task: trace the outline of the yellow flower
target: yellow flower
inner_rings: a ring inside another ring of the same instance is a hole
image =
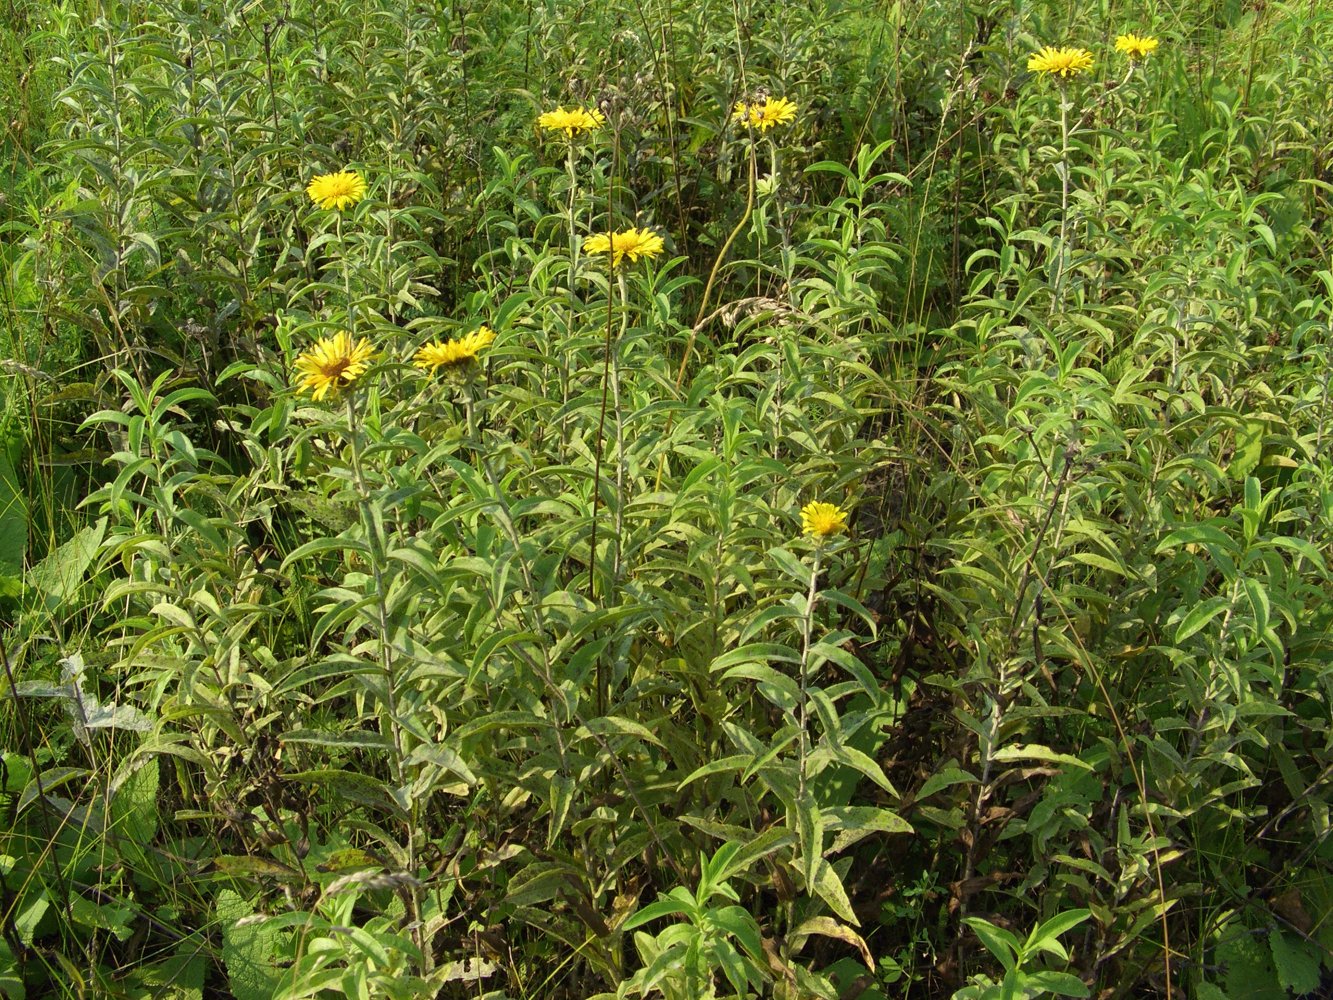
[[[336,173],[314,176],[306,190],[312,201],[322,209],[335,209],[340,211],[357,203],[365,196],[367,188],[365,180],[353,171],[341,171]]]
[[[297,389],[302,392],[310,392],[316,402],[326,395],[348,386],[365,373],[374,357],[374,351],[369,340],[363,339],[354,343],[350,333],[342,331],[329,338],[322,338],[296,358],[295,362]]]
[[[784,98],[767,97],[763,102],[737,102],[732,118],[734,122],[765,131],[778,124],[789,124],[794,120],[797,110],[796,104]]]
[[[417,367],[434,373],[439,367],[459,365],[476,359],[480,351],[492,343],[497,335],[488,327],[484,325],[476,330],[458,339],[428,343],[418,350],[412,363]]]
[[[1046,46],[1030,57],[1026,69],[1043,74],[1056,75],[1065,78],[1076,76],[1081,73],[1090,71],[1093,66],[1093,57],[1087,50],[1080,48]]]
[[[814,537],[822,538],[843,532],[846,528],[848,513],[831,503],[813,501],[804,506],[800,512],[804,534]]]
[[[600,234],[587,237],[583,243],[583,251],[590,256],[611,252],[613,256],[612,265],[617,266],[628,256],[632,262],[636,262],[642,257],[652,258],[658,255],[664,248],[663,239],[649,230],[632,228],[612,235]]]
[[[538,117],[538,126],[551,131],[563,131],[571,140],[578,132],[591,132],[605,125],[605,119],[601,112],[595,109],[574,109],[566,111],[561,106],[554,111],[545,112]]]
[[[1127,33],[1117,37],[1115,43],[1116,50],[1125,54],[1133,61],[1147,56],[1158,48],[1159,42],[1157,38],[1149,36],[1138,36],[1132,33]]]

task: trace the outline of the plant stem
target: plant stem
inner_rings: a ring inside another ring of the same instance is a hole
[[[620,394],[620,371],[619,356],[625,342],[629,320],[627,280],[623,271],[618,274],[621,319],[620,332],[611,348],[611,360],[610,379],[615,425],[616,447],[616,473],[615,550],[612,575],[612,589],[618,587],[623,549],[624,512],[626,504],[625,489],[626,467],[624,441],[624,420]]]
[[[567,169],[569,181],[568,221],[569,227],[568,237],[569,243],[568,300],[569,309],[565,337],[559,357],[559,375],[561,382],[560,438],[562,449],[568,445],[568,408],[570,389],[570,376],[566,346],[572,342],[578,303],[576,285],[579,245],[576,229],[576,205],[577,185],[575,142],[570,136],[567,149]]]
[[[1060,153],[1062,189],[1060,223],[1054,289],[1054,302],[1057,307],[1062,303],[1063,280],[1067,250],[1067,237],[1068,207],[1070,186],[1069,165],[1069,137],[1068,112],[1071,106],[1071,101],[1066,90],[1062,88],[1060,102],[1061,126],[1061,149]]]
[[[807,603],[802,622],[802,645],[799,680],[798,724],[798,788],[797,799],[798,805],[805,800],[807,789],[807,759],[809,751],[808,710],[809,664],[814,611],[819,596],[818,585],[824,543],[820,542],[816,548],[807,596]]]
[[[392,745],[391,766],[392,779],[400,792],[405,788],[405,752],[402,728],[398,720],[396,681],[384,579],[385,547],[361,461],[361,435],[354,391],[348,391],[346,402],[352,470],[363,524],[370,553],[370,563],[375,592],[376,623],[378,630],[377,643],[384,686],[384,709]],[[431,964],[429,952],[421,935],[420,914],[421,888],[413,883],[410,889],[412,935],[414,944],[420,949],[427,971]],[[417,873],[417,855],[416,832],[420,824],[417,803],[413,800],[406,826],[407,873],[415,878]]]
[[[593,495],[589,563],[589,599],[596,600],[597,532],[597,518],[600,500],[600,482],[606,417],[610,392],[615,380],[617,449],[617,532],[621,524],[620,509],[623,505],[620,501],[621,474],[619,466],[623,459],[623,441],[619,405],[618,366],[613,366],[612,359],[613,353],[618,347],[613,340],[613,313],[614,301],[608,281],[608,304],[602,382],[602,397],[594,453]],[[599,657],[597,665],[597,706],[599,715],[604,713],[608,697],[607,681],[603,659]],[[622,321],[622,333],[627,322],[625,278],[622,274],[614,284],[620,290]],[[603,594],[604,598],[610,597],[618,570],[619,552],[618,547],[611,581]],[[614,268],[614,252],[608,251],[609,267]]]
[[[682,385],[687,365],[705,316],[712,289],[721,265],[735,239],[752,215],[755,199],[755,173],[753,139],[750,148],[750,168],[746,205],[741,217],[720,249],[711,270],[700,302],[700,306],[683,354],[675,381],[675,388],[678,395]],[[654,489],[660,490],[668,459],[664,452],[658,471]],[[669,413],[663,437],[668,439],[673,425],[674,413]]]
[[[398,719],[395,671],[391,649],[391,636],[384,580],[385,547],[361,459],[361,434],[354,390],[347,390],[346,405],[352,470],[363,526],[366,533],[375,592],[376,623],[378,630],[377,643],[384,685],[384,705],[392,745],[391,766],[392,777],[400,793],[405,785],[403,732]],[[411,931],[414,943],[421,953],[423,965],[428,972],[432,963],[420,923],[421,887],[413,882],[409,891]],[[348,318],[348,337],[356,343],[355,310],[351,294],[350,268],[343,236],[341,211],[336,217],[336,229],[342,262]],[[417,866],[416,830],[420,827],[417,803],[413,801],[406,824],[406,852],[408,873],[415,879]]]

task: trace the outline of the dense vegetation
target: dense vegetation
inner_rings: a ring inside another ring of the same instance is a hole
[[[10,997],[861,998],[1072,996],[1287,1000],[1333,984],[1333,719],[1333,287],[1328,230],[1333,129],[1333,9],[1310,1],[940,0],[610,0],[596,5],[532,0],[10,0],[0,20],[3,107],[0,416],[0,751],[0,995]],[[1028,62],[1045,45],[1086,48],[1092,68],[1060,77]],[[366,182],[366,195],[321,208],[312,179],[348,170]],[[597,242],[629,229],[664,244],[618,261]],[[543,129],[541,114],[585,108],[597,128]],[[1152,53],[1116,51],[1127,32],[1159,39]],[[795,105],[775,121],[751,117],[769,99]],[[321,345],[342,366],[325,378],[310,353]]]

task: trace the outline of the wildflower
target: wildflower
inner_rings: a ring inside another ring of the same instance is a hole
[[[1047,46],[1030,56],[1027,65],[1028,70],[1050,75],[1057,75],[1064,79],[1092,70],[1094,57],[1087,50],[1079,48]]]
[[[796,104],[784,98],[767,97],[763,102],[737,102],[732,118],[734,122],[765,131],[779,124],[789,124],[794,120],[797,109]]]
[[[563,131],[570,140],[579,132],[591,132],[605,125],[605,119],[602,113],[595,109],[574,109],[566,111],[562,106],[553,111],[545,112],[538,117],[538,126],[551,131]]]
[[[1158,48],[1159,42],[1157,38],[1149,36],[1138,36],[1132,33],[1127,33],[1117,37],[1115,41],[1116,50],[1125,54],[1133,61],[1146,57]]]
[[[364,339],[354,342],[351,335],[343,330],[331,337],[321,339],[295,359],[297,391],[310,392],[315,401],[348,386],[365,373],[374,357],[373,349],[369,340]]]
[[[641,257],[653,258],[663,251],[664,245],[662,238],[649,230],[632,228],[612,235],[600,234],[587,237],[583,243],[583,251],[590,256],[612,252],[612,266],[618,266],[626,256],[634,263]]]
[[[327,210],[331,209],[342,210],[356,204],[365,196],[367,188],[365,180],[353,171],[341,171],[336,173],[314,176],[306,190],[312,201],[321,208]]]
[[[846,528],[847,512],[830,503],[814,501],[804,506],[800,512],[804,534],[814,537],[823,538],[843,532]]]
[[[476,330],[460,338],[447,341],[436,341],[425,345],[417,351],[413,363],[417,367],[434,373],[439,367],[460,365],[476,359],[481,351],[492,343],[497,335],[487,326],[483,325]]]

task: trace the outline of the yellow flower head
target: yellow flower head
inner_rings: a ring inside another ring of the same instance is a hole
[[[496,333],[488,327],[483,325],[476,330],[461,338],[429,343],[420,348],[415,355],[413,363],[416,367],[433,373],[442,366],[451,367],[469,362],[477,358],[481,350],[487,347],[494,341]]]
[[[312,201],[321,208],[327,210],[331,209],[342,210],[356,204],[365,196],[367,188],[365,180],[353,171],[341,171],[336,173],[314,176],[306,190]]]
[[[843,532],[846,528],[848,513],[832,503],[813,501],[804,506],[800,512],[804,535],[823,538]]]
[[[1027,65],[1028,70],[1048,75],[1054,75],[1065,79],[1091,70],[1093,66],[1093,57],[1087,50],[1080,48],[1047,46],[1030,56]]]
[[[296,358],[295,364],[297,389],[302,392],[309,392],[315,401],[350,385],[366,371],[375,356],[370,341],[365,339],[354,342],[350,334],[342,331],[329,338],[322,338]]]
[[[584,252],[590,256],[612,252],[612,266],[619,266],[625,257],[636,263],[641,257],[652,258],[662,252],[664,245],[662,238],[649,230],[632,228],[612,235],[600,234],[587,237],[582,244]]]
[[[595,131],[606,123],[602,113],[595,109],[577,109],[567,110],[559,107],[554,111],[545,112],[538,117],[538,124],[541,128],[551,131],[563,131],[570,140],[578,133]]]
[[[761,102],[737,102],[731,119],[739,124],[765,131],[779,124],[790,124],[795,118],[798,105],[786,99],[769,97]]]
[[[1125,54],[1132,60],[1137,60],[1145,57],[1157,49],[1159,45],[1158,39],[1150,36],[1138,36],[1132,33],[1127,33],[1117,37],[1115,41],[1116,50]]]

